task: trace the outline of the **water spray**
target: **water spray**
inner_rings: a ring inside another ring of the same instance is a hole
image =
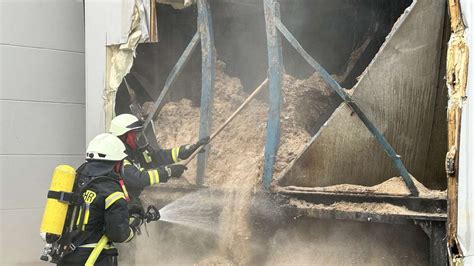
[[[207,189],[200,189],[200,190],[190,193],[170,203],[159,210],[161,216],[160,221],[176,224],[205,231],[211,233],[217,233],[217,229],[219,225],[219,220],[220,214],[223,208],[223,204],[222,199],[224,192],[219,190]]]

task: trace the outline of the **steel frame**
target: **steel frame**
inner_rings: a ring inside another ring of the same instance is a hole
[[[184,68],[198,44],[200,42],[201,46],[202,60],[202,83],[201,98],[200,121],[199,137],[202,138],[209,135],[210,123],[211,119],[212,101],[214,93],[215,65],[216,57],[214,42],[214,36],[212,28],[212,18],[210,10],[210,6],[208,0],[197,0],[198,16],[197,22],[198,26],[196,32],[168,76],[161,92],[144,124],[144,128],[143,133],[147,128],[152,120],[156,118],[157,113],[161,108],[163,100],[174,83]],[[198,154],[198,162],[196,182],[197,185],[202,185],[205,169],[207,153]]]
[[[410,196],[399,196],[337,192],[327,192],[303,190],[281,187],[274,188],[271,190],[285,197],[297,198],[316,204],[330,205],[341,201],[357,203],[365,202],[378,203],[387,203],[406,207],[414,212],[410,215],[393,213],[382,214],[369,212],[334,210],[329,208],[296,207],[289,205],[283,205],[287,210],[289,214],[295,217],[308,216],[319,219],[333,219],[396,224],[415,224],[420,226],[430,239],[430,265],[446,265],[447,261],[446,236],[446,221],[447,199],[430,199],[418,197],[419,193],[409,173],[400,157],[378,129],[364,113],[359,106],[352,98],[329,74],[315,59],[308,54],[297,40],[281,21],[279,3],[275,0],[263,0],[265,13],[267,35],[270,90],[270,106],[265,153],[263,183],[264,189],[269,189],[272,179],[274,162],[278,149],[280,133],[280,126],[279,122],[280,116],[281,88],[283,75],[280,34],[284,36],[315,71],[317,71],[334,92],[354,111],[385,151],[390,158],[402,177],[411,194]]]
[[[267,36],[269,69],[270,93],[270,109],[268,121],[264,168],[263,183],[264,188],[268,189],[272,179],[274,162],[278,150],[280,133],[280,108],[281,96],[280,94],[283,75],[280,34],[284,36],[288,41],[292,45],[314,70],[318,72],[325,81],[334,91],[357,115],[372,134],[388,155],[399,172],[408,188],[413,196],[418,196],[419,193],[408,171],[399,156],[390,144],[352,98],[331,76],[315,59],[308,54],[297,40],[281,21],[279,3],[275,0],[263,0],[265,13]]]

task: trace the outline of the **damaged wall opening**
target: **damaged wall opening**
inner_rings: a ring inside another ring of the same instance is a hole
[[[348,89],[354,86],[358,78],[366,68],[379,50],[398,18],[412,2],[411,0],[398,1],[340,0],[330,2],[305,0],[295,1],[280,1],[282,21],[312,56],[317,59],[342,86]],[[226,75],[240,79],[243,91],[247,93],[254,89],[267,75],[267,57],[265,28],[262,1],[248,1],[211,1],[217,59],[226,65],[221,64],[221,69]],[[127,77],[129,85],[137,92],[138,100],[141,104],[156,100],[162,89],[167,76],[196,30],[197,11],[195,5],[184,9],[175,9],[169,5],[157,4],[158,43],[139,44],[133,67]],[[426,167],[429,173],[419,179],[430,188],[441,189],[446,187],[443,168],[446,140],[444,128],[446,89],[441,78],[438,95],[430,153],[430,162]],[[164,103],[190,99],[192,107],[199,107],[201,88],[201,57],[199,46],[166,97]],[[310,67],[285,40],[282,40],[285,72],[294,79],[285,80],[287,84],[301,80],[301,84],[294,85],[299,89],[314,85],[310,81],[314,72]],[[320,111],[306,117],[301,125],[308,137],[314,136],[340,102],[338,98],[331,94],[329,103],[322,106],[329,110],[322,115]],[[116,114],[129,113],[129,94],[123,82],[117,92],[115,109]],[[266,102],[267,97],[262,94],[259,100]],[[301,137],[301,143],[307,142],[307,137]]]
[[[360,0],[354,1],[338,0],[329,2],[325,1],[299,0],[301,1],[281,1],[281,12],[282,20],[306,49],[314,57],[333,75],[340,81],[343,87],[351,88],[377,52],[397,19],[410,4],[412,0],[394,1],[380,1]],[[226,73],[241,79],[244,90],[249,91],[256,87],[267,74],[266,40],[262,1],[211,1],[211,7],[218,60],[226,63]],[[127,77],[133,87],[141,87],[140,101],[156,99],[163,86],[167,76],[196,30],[197,11],[195,6],[179,10],[167,5],[157,4],[159,42],[152,44],[140,44],[137,49],[137,55],[131,72]],[[185,98],[191,99],[195,105],[199,105],[200,93],[201,58],[198,51],[193,56],[169,96],[169,100],[175,101]],[[307,78],[314,72],[287,42],[283,42],[284,65],[286,73],[300,79]],[[119,88],[116,112],[122,113],[127,111],[127,93],[123,85]]]
[[[297,218],[281,221],[285,226],[258,221],[266,214],[251,215],[253,211],[277,211],[266,202],[260,202],[256,195],[260,185],[268,108],[267,95],[262,94],[258,99],[253,101],[212,144],[209,154],[204,186],[225,192],[210,203],[223,205],[219,215],[219,228],[213,228],[217,233],[213,235],[170,224],[157,229],[160,241],[152,238],[141,244],[146,247],[155,246],[163,239],[177,242],[173,254],[150,253],[140,259],[153,262],[156,256],[168,263],[239,264],[256,264],[271,263],[274,254],[284,254],[288,247],[279,245],[289,237],[301,242],[301,247],[311,247],[319,241],[305,235],[314,230],[314,235],[333,237],[327,232],[346,230],[343,237],[328,244],[328,250],[338,253],[366,241],[360,249],[386,264],[404,264],[408,261],[425,265],[429,259],[429,239],[420,228],[411,224],[394,225],[326,220],[319,220],[317,208],[310,204],[299,206],[302,214],[318,221]],[[309,0],[293,1],[281,0],[281,20],[311,55],[319,61],[345,88],[350,89],[374,58],[398,19],[413,2],[404,1],[339,0],[335,1]],[[250,0],[230,1],[210,1],[212,12],[217,54],[217,64],[213,119],[213,126],[219,126],[267,75],[267,52],[262,2]],[[275,177],[290,168],[327,119],[319,119],[326,109],[333,111],[340,103],[339,99],[332,96],[330,89],[285,40],[282,40],[285,71],[282,90],[283,98],[281,118],[282,124],[281,141],[275,166]],[[157,5],[159,43],[140,44],[131,73],[127,77],[128,83],[138,94],[138,100],[142,104],[156,99],[162,89],[167,76],[196,30],[197,11],[195,6],[177,11],[168,5]],[[198,47],[170,92],[155,123],[157,138],[161,147],[168,148],[197,141],[201,87],[201,55]],[[446,90],[443,79],[440,74],[434,107],[433,131],[429,138],[430,145],[425,174],[415,177],[430,189],[444,189],[446,185],[443,168],[446,140],[445,118]],[[145,203],[164,206],[170,202],[170,198],[189,197],[191,208],[180,211],[181,216],[202,210],[194,204],[207,201],[205,189],[196,194],[186,192],[176,193],[174,188],[183,186],[182,179],[145,190],[142,196]],[[408,215],[403,207],[374,203],[357,205],[357,203],[333,205],[334,211],[361,212],[377,208],[376,214],[386,215],[391,214]],[[116,97],[116,114],[129,112],[129,97],[126,87],[122,83]],[[295,185],[295,179],[289,178],[277,184],[281,189],[285,186],[301,186],[317,188],[319,180],[304,180]],[[404,186],[396,177],[391,176],[378,186],[384,192],[394,184],[396,189]],[[192,183],[196,174],[195,160],[183,176]],[[340,260],[341,264],[356,263],[368,263],[365,259],[349,256]],[[307,251],[300,263],[310,263],[315,260],[313,251]],[[322,253],[317,259],[330,261],[338,255]],[[388,256],[379,258],[377,247],[387,243],[382,249]],[[444,50],[449,31],[445,31],[441,54],[445,54]],[[321,157],[313,157],[305,163],[314,165]],[[354,238],[351,245],[340,245],[347,242],[347,236]],[[262,234],[261,227],[268,229],[271,237]],[[183,239],[193,244],[189,247],[180,245]],[[321,233],[318,228],[327,224],[328,229]],[[437,192],[433,197],[443,197],[443,192]],[[336,146],[337,139],[326,145]],[[365,232],[354,237],[351,232]],[[273,214],[267,220],[278,220]],[[319,242],[330,243],[324,237]],[[440,63],[441,74],[445,63]],[[368,163],[357,167],[370,167]],[[163,249],[157,248],[158,252],[166,253]],[[406,250],[407,244],[415,246]],[[268,250],[275,250],[269,257]],[[264,205],[261,209],[252,205]],[[314,215],[303,214],[304,210]],[[317,179],[321,176],[310,176]]]
[[[363,0],[351,1],[339,0],[327,2],[306,0],[294,1],[282,0],[281,5],[281,16],[284,23],[311,55],[315,58],[346,88],[351,88],[376,54],[395,23],[412,1],[377,1]],[[252,90],[265,78],[267,71],[267,58],[265,28],[262,1],[248,1],[211,1],[211,7],[217,54],[218,59],[226,64],[225,71],[227,75],[239,78],[246,93]],[[159,43],[140,44],[137,49],[137,56],[131,71],[127,78],[129,83],[138,94],[138,101],[142,103],[156,99],[161,91],[167,76],[196,30],[197,11],[195,5],[185,9],[175,9],[168,5],[157,4],[157,12]],[[432,139],[433,144],[430,150],[431,163],[426,166],[430,177],[420,178],[433,188],[445,188],[445,184],[442,160],[446,151],[446,132],[444,120],[446,116],[446,89],[441,78]],[[164,101],[178,101],[183,98],[190,99],[194,106],[199,106],[201,79],[201,55],[198,47]],[[286,73],[298,79],[305,79],[313,75],[312,69],[284,39],[283,42],[284,65]],[[333,103],[327,107],[328,111],[310,125],[305,127],[310,135],[314,135],[339,103],[339,98],[333,96]],[[123,83],[118,90],[116,104],[116,114],[129,112],[128,93]]]

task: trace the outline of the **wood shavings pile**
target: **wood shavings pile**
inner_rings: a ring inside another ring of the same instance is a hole
[[[221,217],[221,227],[219,235],[219,253],[202,263],[229,260],[238,264],[249,264],[252,258],[251,241],[252,236],[250,231],[248,211],[253,193],[260,188],[268,111],[268,106],[266,96],[262,93],[258,99],[252,100],[249,105],[211,142],[204,181],[205,186],[221,188],[231,192],[224,196],[225,207]],[[306,80],[298,80],[285,74],[283,85],[283,100],[281,114],[281,142],[275,166],[275,174],[281,172],[302,150],[311,137],[307,130],[314,126],[314,122],[331,102],[329,88],[318,75],[314,74]],[[190,100],[184,99],[178,102],[168,102],[162,108],[155,123],[158,142],[163,149],[198,141],[200,107],[194,106]],[[249,95],[243,88],[239,79],[224,74],[225,66],[224,62],[218,62],[216,75],[211,128],[214,130],[232,114]],[[189,166],[184,176],[189,182],[194,182],[196,171],[196,159]]]

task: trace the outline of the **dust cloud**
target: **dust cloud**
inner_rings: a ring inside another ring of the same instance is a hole
[[[269,241],[266,265],[427,265],[429,260],[427,256],[427,236],[415,226],[386,225],[344,221],[330,220],[297,219],[286,228],[280,228]]]

